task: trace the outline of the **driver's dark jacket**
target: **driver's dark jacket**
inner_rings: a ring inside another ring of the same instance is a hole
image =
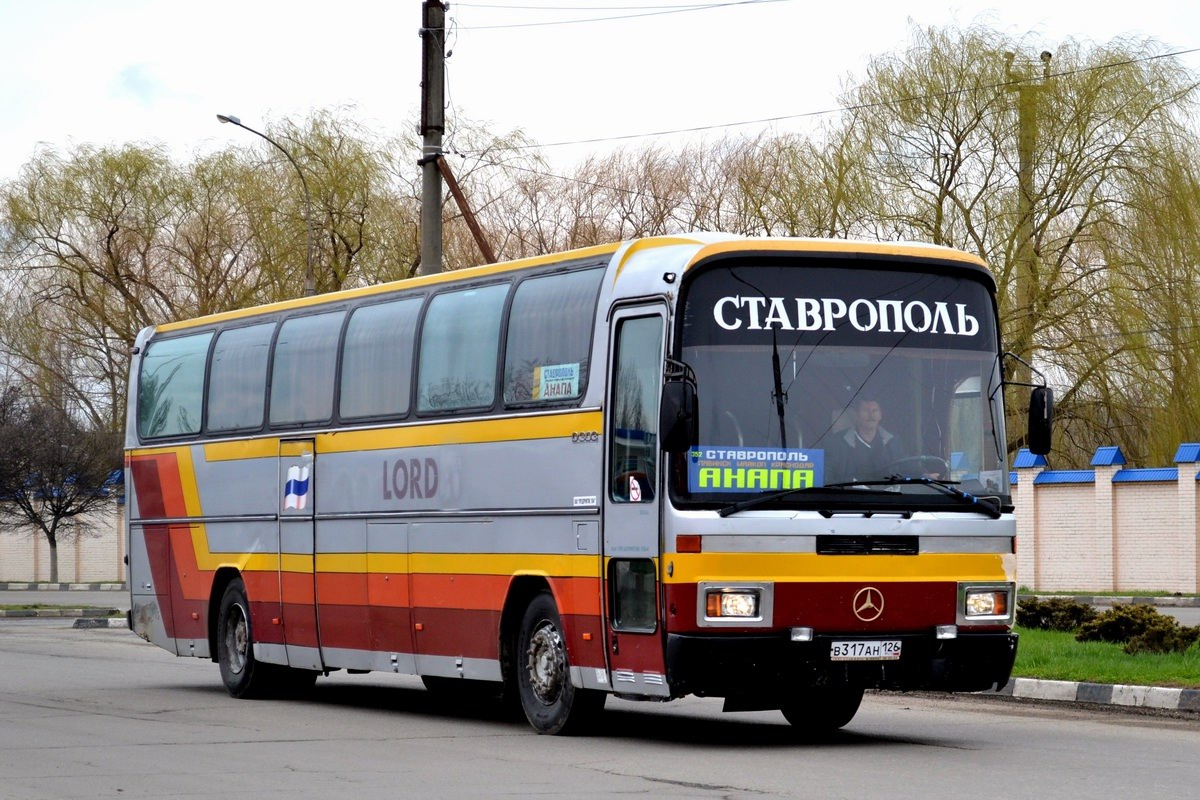
[[[885,478],[888,473],[888,466],[903,456],[893,434],[879,426],[873,442],[868,444],[859,437],[855,428],[851,427],[835,440],[835,444],[827,456],[828,462],[826,483]]]

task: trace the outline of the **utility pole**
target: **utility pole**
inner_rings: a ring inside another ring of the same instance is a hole
[[[439,0],[424,0],[422,7],[422,67],[420,132],[423,138],[422,156],[418,163],[422,170],[421,235],[421,253],[417,274],[422,275],[436,274],[442,270],[442,229],[441,220],[442,190],[441,177],[437,162],[441,155],[444,131],[445,5]]]
[[[1018,323],[1015,339],[1016,354],[1027,361],[1032,361],[1035,328],[1038,316],[1037,303],[1039,272],[1034,243],[1033,210],[1034,202],[1033,169],[1037,135],[1038,95],[1050,86],[1050,64],[1053,54],[1044,50],[1040,55],[1042,74],[1040,82],[1031,82],[1027,70],[1015,71],[1013,65],[1015,54],[1006,52],[1007,90],[1017,94],[1018,108],[1018,213],[1016,236],[1016,274],[1017,286],[1016,296]],[[1028,382],[1028,375],[1021,379]]]

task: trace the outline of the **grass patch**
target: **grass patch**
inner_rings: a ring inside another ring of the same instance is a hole
[[[1039,679],[1188,688],[1200,688],[1200,646],[1193,646],[1183,653],[1149,654],[1130,655],[1123,652],[1122,645],[1102,642],[1077,642],[1072,633],[1023,628],[1017,628],[1020,639],[1013,676]]]

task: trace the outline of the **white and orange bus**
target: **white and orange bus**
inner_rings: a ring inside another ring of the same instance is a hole
[[[489,684],[520,705],[537,732],[578,729],[601,708],[607,695],[665,701],[691,694],[724,698],[726,710],[780,709],[792,724],[818,730],[841,727],[855,715],[865,688],[976,691],[1006,682],[1014,660],[1015,529],[1005,448],[1002,364],[993,278],[977,257],[931,245],[694,235],[639,240],[430,276],[165,324],[142,331],[133,350],[126,446],[132,630],[170,652],[215,660],[230,694],[241,697],[302,690],[333,670],[418,674],[433,691]],[[1034,450],[1048,448],[1049,402],[1035,388]],[[873,430],[860,434],[859,416],[873,418]]]

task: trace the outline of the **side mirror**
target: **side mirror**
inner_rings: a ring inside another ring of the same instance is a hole
[[[698,422],[696,387],[691,381],[668,381],[663,385],[660,409],[659,436],[664,451],[668,453],[681,453],[693,446]]]
[[[1035,455],[1046,455],[1051,451],[1053,416],[1053,391],[1048,387],[1035,387],[1031,393],[1029,409],[1028,432],[1027,440],[1029,451]]]

